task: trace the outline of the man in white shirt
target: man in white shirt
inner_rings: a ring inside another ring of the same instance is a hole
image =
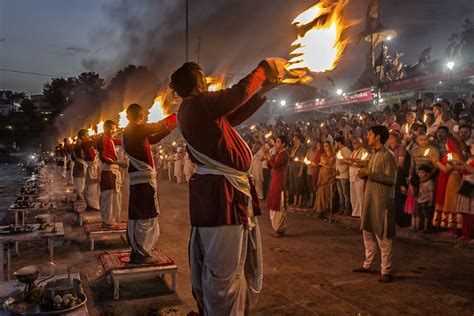
[[[339,197],[339,214],[349,216],[347,215],[351,215],[350,196],[349,173],[349,167],[348,162],[352,153],[350,149],[345,146],[345,141],[343,137],[336,137],[335,140],[336,152],[337,150],[336,159],[336,180],[337,189]]]
[[[368,153],[364,147],[362,147],[363,141],[359,138],[353,138],[352,143],[354,150],[351,154],[349,162],[349,173],[350,191],[350,195],[352,210],[352,217],[360,217],[362,212],[364,189],[364,180],[358,177],[358,173],[362,168],[367,161],[368,163]]]

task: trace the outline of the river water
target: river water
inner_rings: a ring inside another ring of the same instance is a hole
[[[23,170],[15,164],[1,164],[0,167],[0,220],[3,218],[9,205],[14,202],[19,191],[24,183],[27,176],[25,172],[21,171]]]

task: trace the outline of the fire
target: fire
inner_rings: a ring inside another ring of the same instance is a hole
[[[149,111],[148,122],[156,122],[161,120],[165,118],[166,114],[164,110],[164,100],[165,96],[163,95],[158,95],[154,100],[154,104],[150,107]]]
[[[425,150],[423,154],[424,157],[428,156],[428,155],[430,151],[429,147],[428,149]]]
[[[96,135],[96,132],[92,126],[88,129],[88,132],[89,136],[93,136]]]
[[[70,136],[68,139],[69,143],[73,143],[73,140]]]
[[[363,152],[362,157],[361,155],[361,160],[363,160],[363,161],[367,159],[368,155],[368,152]]]
[[[265,138],[267,138],[267,139],[272,136],[272,131],[269,131],[266,135],[265,133]]]
[[[212,91],[212,92],[221,90],[225,89],[225,81],[223,76],[221,77],[217,77],[209,76],[207,77],[206,78],[206,82],[208,85],[208,91]]]
[[[452,153],[448,153],[447,156],[447,160],[449,161],[453,161],[453,157]]]
[[[306,165],[310,165],[311,163],[311,161],[307,158],[305,156],[304,161],[304,162]]]
[[[128,124],[129,122],[126,115],[126,110],[123,110],[123,111],[119,113],[120,118],[119,119],[119,128],[125,128]]]
[[[100,134],[104,132],[104,121],[101,119],[99,123],[97,125],[97,133]]]
[[[293,50],[290,54],[290,59],[286,68],[289,72],[299,71],[324,72],[332,70],[336,67],[343,54],[348,42],[343,36],[344,31],[354,24],[343,18],[342,12],[348,1],[342,0],[336,3],[332,3],[328,0],[322,0],[297,16],[292,23],[296,26],[302,35],[299,35],[297,40],[292,43]]]
[[[336,155],[336,158],[340,160],[344,159],[340,151],[338,151]]]

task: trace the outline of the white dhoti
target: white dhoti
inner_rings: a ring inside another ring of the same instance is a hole
[[[248,314],[250,309],[256,302],[262,288],[263,276],[263,266],[259,226],[253,212],[249,175],[248,172],[239,171],[212,159],[196,150],[187,142],[188,150],[204,165],[199,165],[195,174],[209,174],[222,175],[236,189],[248,196],[248,212],[247,225],[227,225],[215,227],[192,227],[189,249],[191,277],[194,296],[203,315],[241,315]]]
[[[248,314],[250,307],[254,305],[262,288],[263,277],[261,243],[259,227],[257,221],[255,226],[251,231],[245,225],[230,225],[214,227],[192,227],[189,249],[192,289],[194,296],[203,315],[241,315]]]
[[[85,177],[73,177],[73,183],[74,189],[78,198],[83,199],[84,199],[85,180]]]
[[[61,175],[63,179],[66,179],[67,173],[67,158],[66,158],[62,161],[64,161],[63,165],[62,174],[63,175]]]
[[[138,220],[128,219],[127,235],[130,245],[135,252],[143,256],[151,256],[151,251],[158,240],[160,235],[160,229],[159,224],[158,217],[148,219]]]
[[[184,172],[183,174],[184,164],[184,159],[178,159],[175,161],[174,174],[175,178],[176,177],[178,185],[182,183]]]
[[[88,209],[95,209],[100,210],[100,182],[99,172],[100,174],[99,168],[98,157],[96,154],[96,160],[89,162],[86,171],[86,180],[84,194]]]
[[[280,210],[278,211],[272,210],[271,209],[269,213],[272,226],[275,232],[280,233],[285,233],[287,228],[286,221],[287,211],[286,206],[285,195],[283,191],[281,192],[280,205]]]
[[[100,208],[101,212],[102,222],[108,225],[114,225],[120,223],[120,218],[122,198],[121,189],[121,174],[120,169],[117,165],[113,165],[103,164],[103,171],[110,171],[115,177],[115,184],[109,183],[109,185],[113,189],[105,190],[101,191],[100,196]],[[101,179],[102,182],[105,179]]]
[[[158,215],[156,217],[144,219],[128,219],[127,235],[129,243],[134,252],[142,256],[149,257],[151,256],[151,251],[159,239],[160,231],[158,219]],[[143,161],[139,160],[128,154],[125,149],[124,153],[126,154],[129,161],[137,170],[133,172],[129,173],[129,177],[130,185],[148,184],[153,188],[154,194],[152,197],[156,212],[160,214],[160,209],[158,201],[156,177],[156,172],[154,167]]]
[[[188,157],[187,159],[185,159],[183,171],[185,176],[186,182],[190,182],[189,181],[194,172],[195,168],[194,164],[192,162]]]
[[[361,216],[363,204],[364,188],[364,180],[360,179],[357,180],[353,182],[350,182],[350,195],[352,210],[352,216],[359,217]]]

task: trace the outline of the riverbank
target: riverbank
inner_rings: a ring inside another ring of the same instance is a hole
[[[15,164],[2,163],[0,166],[0,223],[5,216],[8,208],[16,199],[16,195],[19,191],[21,187],[24,183],[27,176],[19,166]]]

